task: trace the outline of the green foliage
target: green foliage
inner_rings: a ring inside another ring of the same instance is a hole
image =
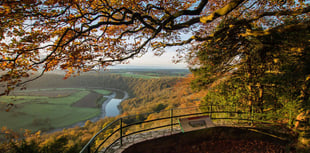
[[[13,149],[7,152],[16,153],[40,153],[40,150],[38,144],[33,141],[29,142],[29,143],[24,140],[22,140],[21,145],[17,145],[16,143],[12,142],[10,143],[11,147],[9,148]]]
[[[65,137],[61,137],[59,138],[50,144],[47,145],[42,148],[42,152],[49,153],[67,152],[66,151],[67,148],[65,147],[68,142],[68,139]]]
[[[161,103],[159,104],[153,108],[153,112],[159,112],[163,110],[167,107],[167,104],[163,104]]]
[[[63,136],[50,143],[42,147],[40,147],[38,143],[34,141],[26,142],[25,140],[21,140],[20,144],[16,143],[12,141],[8,144],[7,149],[6,151],[2,150],[6,153],[75,153],[80,151],[81,149],[81,147],[76,144],[74,146],[68,147],[67,146],[69,140],[67,137]]]
[[[139,114],[135,115],[128,116],[125,118],[123,118],[123,122],[126,124],[130,124],[134,123],[141,122],[145,121],[147,118],[148,114]]]
[[[244,24],[244,29],[240,28],[235,30],[234,26],[226,25],[224,20],[214,34],[214,39],[208,42],[203,43],[202,47],[197,53],[200,63],[200,67],[192,70],[196,78],[192,82],[192,87],[197,90],[201,90],[208,89],[205,98],[205,104],[241,104],[253,106],[254,111],[266,114],[271,116],[277,114],[287,114],[293,118],[297,116],[300,112],[309,108],[310,82],[309,84],[310,68],[309,41],[310,37],[309,30],[298,24],[303,24],[307,25],[309,21],[289,20],[290,21],[267,32],[262,28],[254,27],[241,20],[233,20],[232,25]],[[260,35],[250,35],[244,34],[247,30],[256,32]],[[280,29],[295,26],[296,28],[292,30],[282,30]]]

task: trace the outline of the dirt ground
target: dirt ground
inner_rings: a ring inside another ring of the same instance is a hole
[[[97,103],[103,96],[104,95],[91,91],[93,92],[91,92],[87,95],[72,105],[74,107],[80,107],[95,108],[102,107]]]
[[[273,153],[296,152],[294,148],[290,148],[289,145],[291,141],[289,140],[283,140],[267,135],[252,131],[248,129],[240,128],[217,127],[191,132],[178,134],[147,141],[136,144],[126,149],[123,153]]]

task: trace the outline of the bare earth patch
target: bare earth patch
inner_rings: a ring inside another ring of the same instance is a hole
[[[103,95],[92,91],[90,93],[72,105],[74,107],[79,107],[96,108],[101,107],[98,102],[103,98]]]

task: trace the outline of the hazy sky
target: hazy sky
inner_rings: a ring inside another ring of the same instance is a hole
[[[120,68],[125,68],[129,67],[136,68],[140,67],[157,68],[187,68],[187,64],[183,62],[183,63],[174,64],[172,61],[174,56],[176,55],[176,52],[172,50],[169,50],[164,53],[164,54],[160,56],[156,56],[150,51],[146,54],[139,58],[136,58],[129,60],[131,62],[128,64],[124,64],[118,65],[115,67]]]

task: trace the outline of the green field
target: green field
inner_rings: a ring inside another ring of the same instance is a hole
[[[44,90],[32,90],[32,92],[28,91],[24,92],[16,93],[17,96],[4,96],[0,97],[0,127],[5,126],[14,130],[25,129],[29,129],[33,131],[42,130],[48,130],[54,128],[58,128],[68,126],[80,121],[86,120],[99,115],[101,111],[100,108],[90,108],[72,107],[72,103],[73,104],[87,95],[91,92],[89,90],[77,89],[46,89]],[[14,105],[10,111],[6,112],[5,110],[8,103],[13,103]],[[95,91],[101,94],[110,94],[110,91],[102,90],[97,90]],[[31,93],[32,93],[37,96],[32,96]],[[30,96],[25,96],[26,93]]]
[[[145,75],[143,74],[139,74],[125,73],[120,73],[121,76],[126,77],[140,78],[145,79],[160,78],[156,76]]]
[[[92,90],[100,94],[107,95],[111,94],[113,92],[110,91],[98,89],[96,89]]]
[[[145,70],[121,70],[119,71],[113,72],[111,73],[119,74],[124,77],[140,78],[145,79],[150,79],[166,77],[184,77],[190,73],[188,71],[180,70],[159,70],[155,71]]]

